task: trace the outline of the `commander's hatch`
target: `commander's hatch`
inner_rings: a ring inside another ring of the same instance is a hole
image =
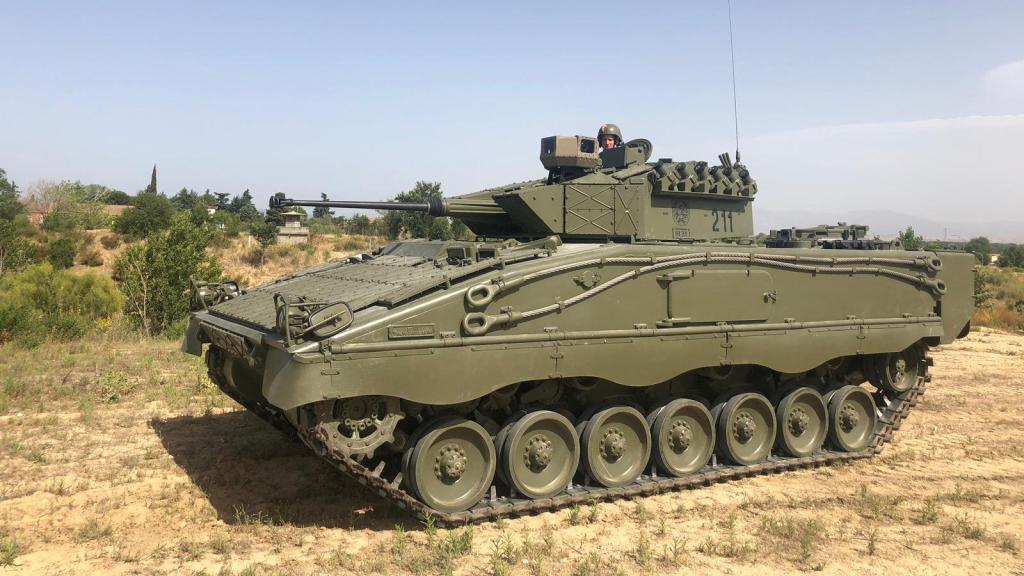
[[[653,144],[647,139],[633,139],[622,146],[620,146],[601,152],[602,168],[608,168],[621,169],[646,163],[653,153]]]

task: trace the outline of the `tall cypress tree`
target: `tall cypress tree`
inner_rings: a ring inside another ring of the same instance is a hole
[[[156,165],[154,165],[151,176],[151,181],[149,187],[147,188],[147,192],[155,194],[157,193],[157,176]]]
[[[313,218],[330,218],[334,216],[334,212],[326,207],[315,207],[313,211]],[[325,193],[321,193],[322,200],[326,201],[329,199]]]

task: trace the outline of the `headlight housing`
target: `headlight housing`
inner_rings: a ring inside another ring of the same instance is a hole
[[[191,286],[189,307],[191,312],[201,311],[220,303],[237,297],[245,292],[239,288],[238,283],[230,280],[218,283],[208,282],[194,279],[190,279]]]
[[[330,302],[312,301],[299,297],[276,293],[274,297],[276,313],[276,327],[284,339],[286,346],[303,341],[310,335],[323,338],[344,330],[354,321],[353,313],[349,305],[342,301]]]

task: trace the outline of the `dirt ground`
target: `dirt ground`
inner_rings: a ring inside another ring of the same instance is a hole
[[[804,572],[835,574],[1024,574],[1024,376],[1024,336],[982,329],[965,340],[935,351],[934,379],[926,395],[880,457],[836,467],[742,480],[697,490],[568,510],[449,531],[416,520],[362,489],[252,416],[237,410],[202,382],[198,366],[189,367],[194,382],[162,384],[187,390],[187,396],[137,392],[122,400],[116,393],[106,402],[39,402],[34,409],[16,407],[0,418],[0,574],[469,574],[784,574]],[[176,343],[160,344],[157,353],[176,363]],[[8,374],[7,386],[19,384]]]

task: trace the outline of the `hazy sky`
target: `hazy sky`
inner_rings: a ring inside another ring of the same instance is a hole
[[[158,164],[161,190],[171,195],[182,186],[235,193],[249,187],[261,204],[276,190],[300,197],[384,199],[422,180],[440,181],[450,195],[544,175],[537,157],[540,137],[552,134],[593,134],[602,122],[618,122],[627,138],[646,137],[655,144],[655,157],[709,160],[734,147],[727,4],[715,2],[580,3],[531,2],[347,3],[173,2],[4,2],[0,17],[0,165],[23,189],[40,179],[77,179],[134,192],[147,184],[152,164]],[[1024,2],[761,2],[733,0],[742,157],[761,185],[757,205],[774,210],[886,208],[942,220],[1024,219],[1019,157],[1024,151]]]

